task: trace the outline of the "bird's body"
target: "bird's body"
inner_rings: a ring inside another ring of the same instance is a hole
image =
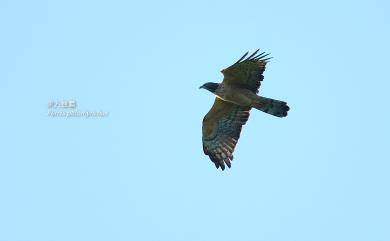
[[[221,83],[214,93],[217,97],[224,101],[230,102],[237,105],[247,107],[251,107],[253,101],[255,100],[256,96],[253,92],[247,89],[237,87],[233,85],[226,83]]]
[[[241,129],[248,119],[251,108],[255,108],[269,114],[279,117],[286,117],[289,109],[286,102],[263,97],[257,95],[260,83],[263,79],[263,74],[265,66],[269,59],[264,53],[257,55],[258,50],[244,60],[248,52],[231,66],[221,71],[224,75],[223,83],[207,83],[200,87],[208,90],[216,95],[216,98],[213,106],[203,119],[203,137],[202,137],[204,153],[209,156],[217,168],[224,170],[226,164],[230,169],[233,158],[232,154],[240,136]]]

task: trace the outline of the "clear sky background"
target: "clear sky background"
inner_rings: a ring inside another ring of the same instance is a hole
[[[390,240],[390,153],[389,105],[390,5],[385,1],[190,1],[0,1],[0,68],[2,116],[1,120],[0,203],[0,241],[83,241],[130,240],[205,241],[209,240],[328,241]],[[201,149],[201,121],[215,100],[211,93],[197,88],[205,82],[223,80],[220,70],[236,61],[244,53],[258,48],[271,53],[273,58],[266,71],[260,94],[287,101],[291,109],[287,118],[281,119],[253,110],[236,149],[232,170],[218,171]],[[79,111],[107,111],[110,116],[103,118],[58,118],[48,116],[48,101],[76,99]]]

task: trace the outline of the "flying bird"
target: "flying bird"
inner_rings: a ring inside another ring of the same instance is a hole
[[[217,168],[224,170],[226,164],[230,169],[234,150],[239,138],[242,127],[248,120],[251,108],[254,108],[274,116],[281,117],[285,117],[290,109],[286,102],[264,97],[257,95],[262,81],[264,77],[263,73],[267,64],[271,58],[264,52],[258,54],[259,49],[246,58],[248,52],[245,53],[237,62],[221,71],[224,76],[222,83],[214,83],[210,82],[206,83],[200,87],[213,93],[216,97],[213,106],[203,119],[202,132],[203,151],[211,160]]]

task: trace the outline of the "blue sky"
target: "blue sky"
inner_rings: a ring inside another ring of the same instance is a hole
[[[0,240],[8,241],[133,240],[208,240],[327,241],[390,240],[389,149],[389,81],[390,29],[389,4],[384,1],[202,1],[1,1],[0,6],[0,67],[2,115],[1,133],[2,155],[0,165]],[[221,173],[203,153],[201,143],[201,121],[215,99],[210,93],[197,89],[203,82],[223,80],[220,70],[236,61],[244,53],[258,48],[271,53],[273,58],[266,71],[260,95],[288,101],[291,110],[288,117],[281,119],[253,110],[236,149],[233,168]],[[52,101],[76,99],[79,111],[104,111],[110,114],[104,118],[48,117],[48,103]]]

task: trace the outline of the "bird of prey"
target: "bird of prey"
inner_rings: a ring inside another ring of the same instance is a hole
[[[236,63],[221,71],[224,76],[222,83],[214,83],[210,82],[206,83],[200,87],[213,93],[216,97],[213,106],[203,119],[202,135],[203,149],[206,156],[207,154],[217,168],[224,170],[226,164],[230,169],[234,150],[239,138],[242,127],[248,119],[250,111],[252,107],[259,110],[277,117],[286,117],[289,108],[286,102],[264,97],[257,95],[262,80],[266,65],[271,58],[264,52],[258,54],[259,49],[246,58],[248,52],[243,55]]]

